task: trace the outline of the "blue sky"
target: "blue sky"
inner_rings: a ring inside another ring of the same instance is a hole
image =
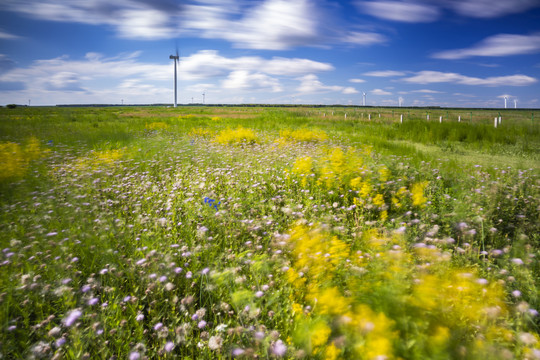
[[[137,104],[173,102],[173,61],[168,58],[178,46],[180,54],[178,73],[178,103],[202,102],[204,92],[206,103],[341,104],[361,105],[364,91],[368,105],[398,106],[399,98],[405,106],[503,107],[506,96],[508,107],[540,108],[540,0],[353,0],[347,1],[305,0],[0,0],[0,104],[14,103],[40,105],[100,103]]]

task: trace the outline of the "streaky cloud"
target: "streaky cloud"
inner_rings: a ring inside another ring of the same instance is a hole
[[[441,59],[454,60],[478,56],[489,57],[495,57],[520,55],[536,53],[540,52],[540,32],[529,35],[501,34],[488,37],[479,43],[469,48],[441,51],[432,55],[433,58]]]

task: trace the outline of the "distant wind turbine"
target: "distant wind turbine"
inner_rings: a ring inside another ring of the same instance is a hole
[[[366,106],[366,94],[367,96],[366,92],[363,92],[363,106]]]
[[[399,107],[403,106],[402,105],[402,103],[404,99],[401,97],[398,98]]]
[[[517,108],[517,99],[514,99],[514,108]]]
[[[178,49],[176,49],[176,55],[170,55],[169,58],[174,60],[174,106],[176,109],[177,105],[177,61],[179,64],[179,58]]]
[[[205,104],[205,90],[202,94],[203,98],[203,104]]]
[[[504,96],[504,107],[506,110],[507,106],[507,101],[508,97],[506,96]]]

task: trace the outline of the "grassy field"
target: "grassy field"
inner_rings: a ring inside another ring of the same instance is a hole
[[[106,108],[0,108],[0,359],[225,359],[229,358],[382,359],[540,359],[540,180],[540,113],[509,109],[500,112],[501,125],[493,126],[499,111],[477,110],[299,107],[276,108],[256,107],[114,107]]]

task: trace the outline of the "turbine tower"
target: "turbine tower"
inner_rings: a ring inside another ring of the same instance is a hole
[[[367,96],[366,92],[363,92],[363,106],[366,106],[366,94]]]
[[[176,109],[177,105],[177,61],[179,64],[179,58],[178,49],[176,49],[176,55],[170,55],[169,58],[174,60],[174,106]]]
[[[401,97],[398,98],[399,107],[403,106],[402,105],[402,103],[404,99]]]
[[[205,90],[202,94],[203,98],[203,106],[205,103]]]
[[[514,99],[514,107],[516,110],[517,106],[517,99]]]
[[[507,101],[508,97],[506,96],[504,96],[504,107],[506,110],[507,106]]]

